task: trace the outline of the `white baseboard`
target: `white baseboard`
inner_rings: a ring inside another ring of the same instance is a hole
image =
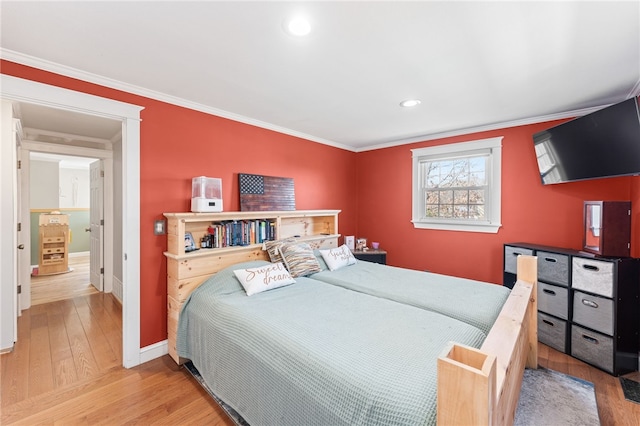
[[[88,256],[90,255],[90,251],[86,251],[82,252],[70,252],[68,255],[69,258],[75,257]]]
[[[141,364],[163,356],[168,354],[168,339],[160,342],[150,345],[140,349],[140,362]]]
[[[123,283],[118,278],[114,276],[112,279],[112,285],[111,292],[113,295],[120,303],[122,306],[123,300]]]

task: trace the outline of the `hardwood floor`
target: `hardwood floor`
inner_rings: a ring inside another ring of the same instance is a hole
[[[0,357],[1,390],[0,401],[0,424],[150,424],[207,424],[233,426],[232,422],[192,377],[167,356],[151,361],[132,369],[122,368],[122,309],[110,294],[97,293],[38,305],[24,311],[18,322],[18,341],[13,351]]]
[[[69,267],[73,270],[70,272],[59,274],[35,276],[31,276],[31,300],[32,306],[59,300],[65,300],[84,295],[94,294],[99,292],[89,283],[89,254],[84,255],[69,257]]]
[[[2,425],[15,424],[207,424],[233,426],[232,422],[184,368],[178,367],[168,355],[131,369],[121,368],[122,340],[121,307],[110,295],[98,293],[34,306],[23,314],[18,323],[19,339],[14,351],[0,356],[1,391],[0,404]],[[603,425],[640,425],[640,405],[624,400],[619,379],[539,343],[539,365],[594,382],[600,418]],[[640,379],[638,372],[629,376],[636,380]]]

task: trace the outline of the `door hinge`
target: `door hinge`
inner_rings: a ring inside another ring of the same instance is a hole
[[[104,171],[101,170],[100,173],[100,177],[104,177]]]
[[[18,285],[17,288],[17,294],[21,294],[21,285]]]
[[[103,227],[104,223],[104,219],[101,219],[100,221],[100,225],[102,225]]]
[[[20,170],[21,168],[21,160],[17,160],[17,169]]]
[[[20,232],[21,232],[21,223],[17,223],[17,231]]]
[[[104,274],[104,268],[100,268],[100,274]]]

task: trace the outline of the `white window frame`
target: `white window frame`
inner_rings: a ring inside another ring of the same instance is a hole
[[[415,228],[490,233],[497,233],[501,225],[501,161],[502,137],[495,137],[486,139],[414,149],[411,150],[413,161],[412,171],[413,175],[412,198],[412,222]],[[426,217],[424,209],[425,204],[424,193],[421,183],[421,163],[433,159],[439,159],[449,156],[465,157],[476,154],[479,152],[489,152],[488,164],[486,172],[488,187],[486,210],[487,214],[487,220],[481,221],[458,219],[449,219]]]

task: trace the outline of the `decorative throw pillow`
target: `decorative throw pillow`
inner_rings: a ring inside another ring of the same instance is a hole
[[[306,243],[301,243],[297,244],[285,244],[280,249],[281,254],[287,268],[293,277],[307,276],[321,271],[320,265],[315,256],[312,248]]]
[[[282,245],[294,242],[294,239],[290,238],[278,240],[270,241],[265,241],[265,250],[267,250],[270,259],[272,263],[282,262],[283,261],[282,257],[280,253],[280,249]]]
[[[265,291],[288,285],[295,283],[295,281],[285,267],[282,262],[279,262],[246,269],[239,269],[233,271],[236,276],[245,290],[246,294],[249,296]]]
[[[319,250],[328,268],[332,271],[336,270],[349,265],[355,264],[357,261],[351,251],[345,244],[337,248],[327,249],[321,249]]]

